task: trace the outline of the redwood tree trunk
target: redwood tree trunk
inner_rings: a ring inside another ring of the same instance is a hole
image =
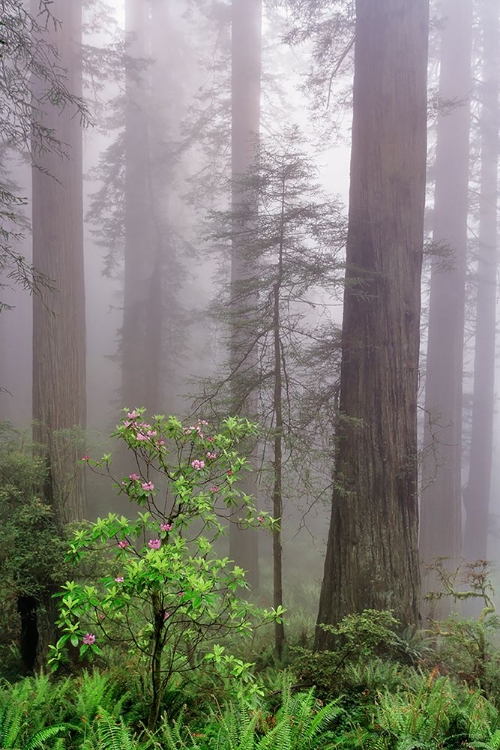
[[[335,623],[346,615],[366,608],[391,609],[403,624],[416,623],[418,615],[419,573],[417,541],[418,523],[417,477],[417,398],[421,275],[426,162],[428,0],[357,0],[351,177],[342,348],[339,442],[334,473],[335,484],[318,623]],[[316,646],[323,649],[329,645],[329,635],[318,628]]]
[[[40,116],[45,127],[52,130],[65,149],[67,158],[50,151],[39,154],[33,173],[32,219],[33,231],[33,265],[53,282],[54,291],[33,296],[33,401],[34,439],[46,453],[48,467],[47,498],[53,505],[58,521],[62,523],[82,518],[84,510],[84,488],[83,473],[78,466],[82,448],[69,429],[85,427],[86,412],[85,371],[86,339],[83,238],[82,159],[82,136],[80,118],[68,108],[62,110],[48,101]],[[67,71],[67,88],[73,95],[81,93],[81,2],[57,0],[51,6],[51,11],[61,24],[55,27],[49,20],[47,36],[59,53],[58,65]],[[33,85],[39,98],[43,99],[44,83],[35,79]],[[32,13],[36,17],[39,11],[39,0],[32,0]]]
[[[499,130],[500,124],[499,91],[500,37],[499,8],[495,0],[483,0],[482,18],[483,36],[483,66],[481,132],[481,165],[479,251],[477,274],[477,308],[476,319],[472,433],[468,484],[464,495],[466,514],[464,545],[464,556],[470,561],[487,558],[488,514],[491,485],[493,438],[493,425],[495,405],[494,390],[496,327],[496,307],[498,235],[498,163],[500,152]]]
[[[231,85],[232,107],[232,176],[233,180],[232,203],[236,213],[241,201],[249,202],[248,191],[243,191],[241,180],[255,160],[260,123],[261,55],[262,0],[232,0],[232,72]],[[230,533],[230,557],[247,572],[247,579],[254,588],[258,585],[258,537],[254,529],[242,530],[232,523]],[[231,269],[231,280],[233,291],[233,304],[237,309],[238,303],[237,285],[248,277],[247,260],[236,239],[232,246]],[[232,357],[233,365],[239,361],[245,343],[237,329],[233,333]],[[255,494],[255,477],[249,474],[239,489],[249,494]],[[252,418],[256,411],[250,395],[244,406],[245,416]],[[253,365],[246,359],[245,370]],[[234,381],[237,389],[237,375]],[[257,200],[254,207],[257,213]],[[236,395],[235,402],[240,400]]]
[[[424,450],[422,477],[420,544],[420,556],[425,566],[439,556],[448,557],[451,568],[461,556],[461,472],[462,388],[468,200],[470,107],[469,101],[471,89],[472,0],[446,0],[443,4],[443,21],[440,80],[440,99],[455,102],[453,111],[443,113],[438,122],[436,154],[433,240],[450,248],[451,255],[445,264],[441,256],[433,256],[429,310],[429,322],[426,373]],[[440,600],[439,606],[424,605],[426,615],[443,616],[448,613],[452,601]],[[424,568],[422,583],[423,594],[436,588],[436,577]]]

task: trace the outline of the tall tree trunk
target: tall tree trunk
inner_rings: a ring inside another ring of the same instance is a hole
[[[144,0],[126,0],[125,8],[128,39],[126,81],[125,142],[125,257],[124,310],[122,336],[122,402],[125,407],[145,406],[151,413],[157,413],[161,407],[160,384],[157,356],[162,344],[156,338],[159,322],[152,311],[158,291],[158,278],[152,216],[151,191],[151,174],[147,106],[148,75],[144,67],[146,59],[149,55],[148,40],[150,4]]]
[[[262,0],[232,0],[232,72],[231,85],[232,107],[232,204],[236,214],[240,202],[249,200],[248,191],[241,188],[241,180],[255,160],[257,149],[257,139],[260,127],[261,49]],[[230,533],[230,557],[247,572],[247,579],[254,588],[258,585],[258,537],[254,529],[242,530],[232,523]],[[248,277],[247,261],[237,240],[232,245],[231,280],[233,291],[233,309],[238,309],[238,285]],[[233,363],[239,361],[243,344],[240,332],[236,329],[233,333]],[[249,494],[255,494],[255,477],[249,474],[239,489]],[[252,418],[256,411],[251,395],[244,406],[245,416]],[[253,363],[246,360],[245,369],[251,368]],[[255,201],[255,213],[259,209]]]
[[[442,115],[438,122],[436,155],[433,240],[450,248],[452,260],[443,265],[443,257],[434,256],[432,263],[426,372],[424,449],[421,503],[420,555],[425,567],[438,556],[449,558],[449,566],[453,567],[461,555],[461,450],[463,353],[468,205],[470,101],[471,88],[472,0],[444,0],[442,11],[443,21],[439,91],[442,102],[454,102],[453,110]],[[445,616],[452,602],[444,599],[423,607],[426,616]],[[422,593],[426,594],[438,585],[435,574],[423,568]]]
[[[487,558],[488,514],[491,484],[493,440],[496,313],[498,234],[498,162],[500,154],[499,130],[500,124],[499,89],[500,39],[499,9],[496,0],[483,0],[482,17],[483,47],[483,63],[481,131],[481,167],[479,243],[477,275],[477,301],[471,448],[468,484],[464,495],[466,514],[464,545],[464,556],[470,561]]]
[[[426,160],[428,0],[357,0],[350,196],[342,345],[339,439],[334,476],[335,484],[318,623],[333,624],[346,615],[366,608],[391,609],[404,625],[417,622],[419,594],[417,468],[417,402],[421,276]],[[324,648],[330,644],[330,636],[318,627],[315,647]]]
[[[83,473],[78,466],[81,448],[70,430],[85,427],[86,413],[85,372],[86,338],[83,239],[82,158],[82,136],[80,118],[67,108],[63,110],[48,100],[40,115],[44,124],[66,148],[67,158],[50,151],[39,154],[33,173],[32,221],[33,227],[33,262],[36,268],[52,280],[55,291],[33,296],[33,399],[34,439],[44,449],[48,466],[47,498],[53,505],[58,521],[63,523],[84,517],[84,488]],[[67,88],[73,94],[81,93],[81,3],[56,0],[49,8],[61,24],[48,23],[48,37],[58,52],[60,68],[67,71]],[[44,82],[34,79],[33,85],[39,99],[43,99]],[[39,0],[32,0],[32,13],[36,17],[39,11]]]
[[[283,178],[283,188],[281,200],[281,234],[277,270],[277,278],[273,288],[273,326],[274,354],[274,386],[273,405],[275,418],[274,455],[273,517],[278,521],[279,527],[273,531],[273,605],[275,609],[283,606],[282,533],[283,505],[283,433],[284,429],[283,418],[283,377],[281,331],[281,295],[283,280],[284,225],[285,197],[285,168]],[[275,648],[278,659],[282,658],[285,639],[285,631],[283,621],[275,621]]]

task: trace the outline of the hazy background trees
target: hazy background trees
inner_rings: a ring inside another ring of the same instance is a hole
[[[424,572],[424,595],[439,583],[425,567],[442,555],[454,566],[462,558],[494,557],[491,476],[495,453],[495,397],[499,12],[493,0],[457,0],[432,3],[430,25],[426,0],[284,0],[275,3],[258,0],[129,0],[32,3],[30,14],[20,0],[1,0],[0,95],[2,99],[0,281],[4,308],[0,313],[0,387],[0,419],[26,431],[47,460],[45,495],[59,524],[83,517],[86,499],[94,516],[109,508],[107,492],[94,478],[85,491],[79,457],[104,446],[121,408],[147,407],[150,413],[178,412],[187,423],[237,414],[259,421],[262,431],[247,448],[253,471],[240,480],[239,490],[253,494],[279,522],[271,535],[247,526],[236,506],[223,547],[262,599],[287,604],[293,585],[302,591],[315,615],[322,580],[319,622],[332,622],[363,607],[392,608],[405,625],[435,611],[419,601],[419,568]],[[420,327],[426,125],[429,129],[428,213],[430,260],[424,276],[424,318]],[[428,90],[439,94],[426,105],[427,36],[431,28],[433,46]],[[282,653],[286,627],[278,622],[275,647]],[[421,513],[420,548],[417,552],[419,499]]]
[[[472,0],[442,3],[439,9],[441,22],[439,68],[439,104],[442,112],[438,115],[434,172],[434,190],[432,216],[433,241],[440,250],[432,258],[429,307],[428,339],[425,376],[424,455],[422,469],[420,552],[422,559],[428,563],[438,556],[448,557],[455,566],[462,554],[462,425],[465,299],[468,229],[469,136],[472,87]],[[423,581],[424,594],[433,588],[435,580],[424,572]]]

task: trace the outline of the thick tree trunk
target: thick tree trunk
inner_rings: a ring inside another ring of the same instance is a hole
[[[67,158],[48,151],[39,155],[33,173],[32,221],[33,225],[33,262],[37,270],[51,279],[55,289],[33,297],[33,398],[34,440],[44,449],[48,464],[47,498],[53,505],[58,521],[62,523],[84,517],[84,488],[83,473],[78,466],[82,448],[69,430],[86,427],[85,365],[86,338],[83,242],[82,158],[82,136],[80,118],[67,108],[63,110],[47,102],[44,113],[40,113],[45,127],[52,130],[67,151]],[[49,22],[48,35],[59,55],[58,65],[67,71],[67,88],[73,95],[81,92],[81,3],[58,0],[51,5],[51,11],[61,24],[56,26]],[[39,98],[43,99],[44,83],[34,79],[33,84]],[[36,17],[39,11],[39,0],[32,0],[32,13]]]
[[[452,256],[447,260],[435,255],[432,263],[426,372],[424,454],[422,473],[420,554],[423,565],[428,565],[438,556],[449,558],[449,566],[453,567],[461,555],[461,463],[462,393],[466,259],[467,241],[469,154],[472,23],[472,0],[445,0],[442,12],[443,21],[440,80],[440,98],[448,103],[455,102],[453,110],[442,115],[438,123],[435,172],[436,176],[434,204],[434,241],[449,247]],[[451,601],[441,600],[437,603],[423,605],[426,616],[444,616],[449,612]],[[422,593],[426,594],[438,585],[433,571],[423,568]]]
[[[232,106],[232,176],[233,180],[232,203],[236,212],[241,201],[249,202],[248,190],[243,192],[241,180],[255,160],[260,123],[261,47],[262,0],[232,0],[232,82],[231,86]],[[247,579],[254,588],[258,585],[258,537],[254,529],[242,530],[232,523],[230,534],[230,557],[247,572]],[[248,277],[247,261],[236,239],[232,246],[231,279],[233,290]],[[233,364],[239,361],[244,343],[237,327],[233,333],[232,358]],[[255,494],[255,477],[249,474],[239,489],[249,494]],[[256,409],[251,396],[244,405],[245,415],[250,418],[255,416]],[[233,297],[233,305],[236,313],[239,305],[237,290]],[[251,368],[253,363],[246,359],[245,369]],[[254,209],[257,213],[257,202]],[[235,402],[239,400],[236,394]]]
[[[483,36],[483,71],[481,129],[481,170],[479,243],[477,277],[477,308],[476,319],[472,433],[468,484],[464,496],[466,512],[464,547],[464,556],[470,561],[487,558],[488,514],[491,484],[493,440],[493,424],[495,404],[494,391],[496,328],[496,307],[498,236],[498,163],[500,152],[499,128],[500,118],[499,94],[500,38],[499,8],[496,0],[483,0],[482,18]]]
[[[426,85],[428,18],[428,0],[357,0],[353,123],[347,263],[343,327],[339,435],[332,514],[317,623],[335,623],[345,615],[368,608],[391,609],[403,624],[415,623],[418,617],[419,573],[417,541],[418,523],[417,476],[417,400],[421,275],[426,159]],[[316,646],[323,649],[329,645],[329,636],[318,627]]]

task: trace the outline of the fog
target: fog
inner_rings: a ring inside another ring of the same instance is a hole
[[[82,427],[86,435],[65,461],[119,449],[109,436],[126,409],[146,407],[148,416],[175,414],[188,426],[200,418],[216,427],[227,415],[240,415],[260,424],[260,433],[248,454],[253,474],[241,484],[272,517],[280,519],[284,591],[275,598],[276,534],[250,528],[223,545],[247,571],[263,602],[287,605],[301,597],[315,618],[330,519],[335,459],[343,424],[339,414],[343,301],[350,180],[354,21],[351,2],[311,3],[310,15],[299,0],[261,5],[257,0],[117,0],[84,2],[83,23],[62,11],[65,0],[56,0],[51,10],[62,25],[47,23],[46,37],[60,52],[51,64],[60,65],[70,94],[83,95],[84,116],[72,100],[61,105],[46,98],[33,111],[64,144],[62,155],[3,140],[0,153],[1,183],[22,199],[20,238],[7,211],[0,213],[10,246],[30,263],[60,244],[60,259],[39,269],[49,277],[33,289],[25,288],[2,260],[0,330],[0,422],[29,441],[44,442],[47,431]],[[497,0],[432,2],[428,72],[428,166],[418,405],[418,454],[407,459],[417,463],[421,505],[420,558],[425,564],[442,555],[451,562],[500,558],[500,428],[497,401],[500,368],[496,345],[500,39]],[[86,363],[77,376],[86,397],[71,417],[66,416],[65,393],[77,400],[77,388],[67,381],[50,390],[58,372],[68,369],[65,357],[77,342]],[[121,509],[110,484],[89,475],[84,489],[86,518]],[[58,322],[79,317],[71,302],[85,293],[85,319],[56,344]],[[76,252],[82,236],[85,276],[72,281],[64,259]],[[33,337],[33,304],[40,324],[52,326],[43,342]],[[43,207],[32,218],[32,190],[43,193]],[[438,585],[421,566],[424,594]],[[78,206],[60,213],[62,199]],[[75,180],[81,180],[83,198],[76,191]]]

